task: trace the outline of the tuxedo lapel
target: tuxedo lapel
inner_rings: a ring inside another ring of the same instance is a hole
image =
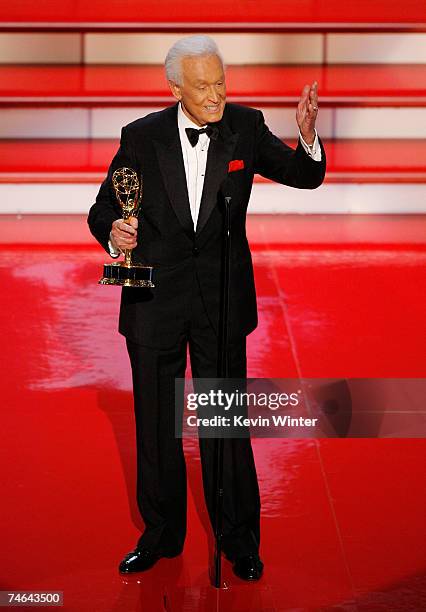
[[[175,213],[186,233],[193,239],[194,232],[187,187],[187,184],[177,121],[177,104],[165,111],[163,136],[153,141],[156,151],[162,176],[170,201]],[[226,108],[225,114],[220,124],[218,138],[210,141],[208,152],[205,177],[196,230],[197,237],[206,224],[217,202],[218,193],[221,184],[228,174],[228,166],[233,157],[233,153],[240,134],[232,132],[226,121]]]
[[[190,208],[185,170],[184,166],[177,122],[177,105],[167,110],[164,123],[164,139],[153,140],[156,151],[163,180],[171,203],[174,211],[185,231],[192,239],[194,235],[193,223]]]
[[[225,115],[220,124],[218,139],[210,141],[208,152],[206,171],[198,219],[196,229],[196,235],[198,236],[206,224],[210,215],[217,203],[218,192],[221,184],[228,174],[228,166],[233,157],[233,153],[239,137],[239,133],[233,133],[227,125]]]

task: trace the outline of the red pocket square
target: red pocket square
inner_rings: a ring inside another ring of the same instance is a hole
[[[229,162],[228,171],[229,173],[232,172],[240,170],[240,169],[244,169],[244,161],[242,160],[233,160]]]

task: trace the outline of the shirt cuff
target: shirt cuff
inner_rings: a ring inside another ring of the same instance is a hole
[[[314,142],[310,145],[305,142],[299,129],[299,138],[302,146],[308,155],[315,161],[321,161],[322,157],[321,153],[321,149],[319,145],[319,141],[317,131],[314,127],[315,137]]]
[[[111,240],[109,240],[108,243],[108,247],[110,256],[113,258],[118,258],[121,253],[121,250],[115,248],[112,244]]]

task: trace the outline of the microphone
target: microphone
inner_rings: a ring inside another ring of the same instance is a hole
[[[228,175],[222,183],[220,187],[220,192],[222,195],[225,202],[225,208],[228,213],[228,211],[232,200],[235,200],[236,193],[236,189],[234,181]]]
[[[234,181],[228,175],[221,184],[220,191],[223,197],[227,207],[231,204],[231,200],[235,199],[236,189]]]

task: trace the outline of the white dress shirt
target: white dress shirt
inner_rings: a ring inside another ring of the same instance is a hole
[[[210,138],[206,133],[200,134],[197,144],[193,147],[190,142],[185,131],[186,128],[201,129],[206,126],[200,126],[191,121],[183,111],[180,103],[178,109],[177,117],[180,140],[186,177],[191,214],[195,231],[198,219],[206,169],[208,149],[210,142]]]
[[[195,231],[199,214],[201,200],[207,161],[207,157],[210,140],[208,135],[204,133],[199,135],[198,143],[193,147],[190,142],[185,131],[187,127],[199,130],[206,126],[199,126],[191,121],[185,114],[182,109],[179,103],[177,117],[179,134],[185,171],[191,214]],[[299,129],[299,137],[302,147],[311,158],[315,161],[321,161],[321,151],[318,140],[318,135],[315,128],[315,138],[312,145],[308,145],[303,139]],[[114,248],[110,240],[108,244],[111,257],[119,257],[120,251]]]
[[[299,138],[303,148],[309,156],[311,156],[314,161],[320,162],[322,158],[321,149],[319,145],[317,130],[314,128],[315,135],[314,142],[310,145],[306,143],[302,137],[300,130],[299,131]]]

